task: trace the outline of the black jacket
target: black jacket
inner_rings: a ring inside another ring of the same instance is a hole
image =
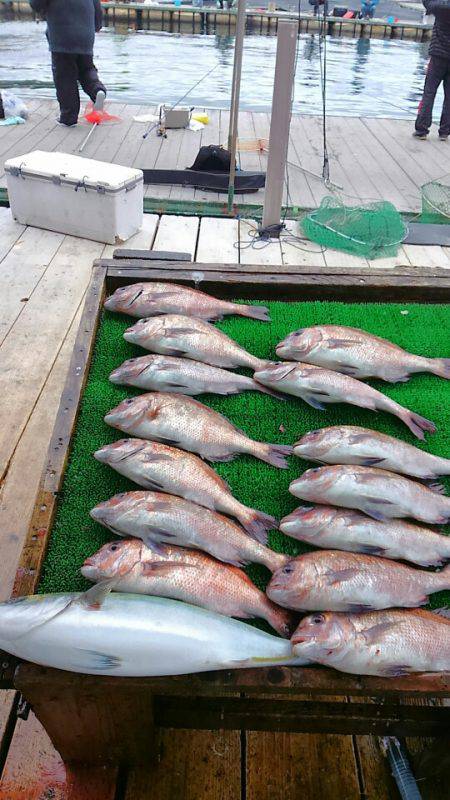
[[[435,15],[435,21],[429,51],[430,55],[450,60],[450,0],[422,0],[427,13]]]
[[[29,0],[32,9],[46,18],[47,24],[47,34],[50,50],[54,52],[72,53],[89,55],[93,54],[95,32],[100,30],[102,23],[102,11],[100,0]]]

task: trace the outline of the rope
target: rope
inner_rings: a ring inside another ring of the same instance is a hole
[[[319,14],[319,51],[320,73],[322,101],[322,120],[323,142],[323,157],[322,176],[327,188],[330,181],[330,175],[329,156],[327,144],[327,134],[326,115],[327,111],[326,96],[327,72],[327,38],[326,34],[327,6],[327,0],[324,0],[323,7],[323,17],[321,22]]]

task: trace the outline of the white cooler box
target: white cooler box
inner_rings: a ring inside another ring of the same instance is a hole
[[[124,242],[142,227],[143,215],[143,174],[140,170],[57,152],[36,151],[7,161],[5,165],[9,201],[14,218],[20,223],[93,240],[113,244]]]

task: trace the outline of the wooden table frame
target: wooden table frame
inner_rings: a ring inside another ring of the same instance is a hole
[[[92,763],[112,760],[138,763],[151,758],[154,726],[205,729],[235,729],[298,732],[424,736],[449,735],[450,717],[448,708],[427,703],[431,698],[450,698],[450,673],[386,678],[349,675],[320,667],[251,669],[173,677],[139,679],[80,675],[17,662],[4,653],[0,674],[0,686],[12,686],[20,691],[46,729],[55,747],[66,761]],[[178,261],[164,262],[101,260],[95,263],[75,346],[31,520],[14,585],[15,597],[36,591],[47,548],[81,398],[87,378],[104,296],[120,285],[141,280],[164,279],[193,284],[201,282],[201,288],[223,297],[244,297],[287,300],[326,299],[398,302],[450,302],[450,271],[419,269],[375,269],[363,272],[316,268],[201,264],[183,265]]]

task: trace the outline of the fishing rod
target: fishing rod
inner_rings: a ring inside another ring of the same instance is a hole
[[[213,72],[219,66],[219,62],[218,62],[206,73],[192,86],[188,90],[184,95],[177,100],[175,102],[167,111],[171,111],[185,99],[191,92]],[[143,135],[142,139],[146,139],[151,132],[160,125],[160,121],[152,124]]]

